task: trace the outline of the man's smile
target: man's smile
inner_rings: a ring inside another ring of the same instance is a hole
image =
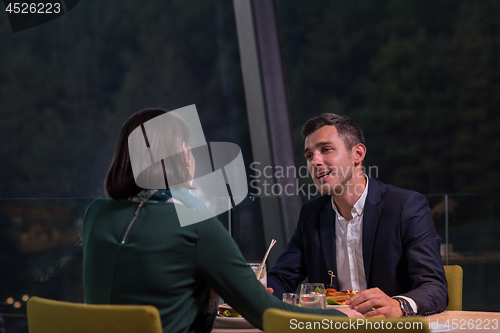
[[[319,172],[316,174],[316,178],[319,180],[325,180],[331,173],[332,172],[328,170],[324,170],[324,171]]]

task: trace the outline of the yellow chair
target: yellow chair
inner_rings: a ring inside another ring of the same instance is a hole
[[[328,316],[300,313],[271,308],[265,311],[263,317],[263,322],[264,332],[271,333],[312,332],[319,332],[323,333],[330,330],[346,332],[367,333],[394,332],[399,331],[407,333],[410,332],[417,333],[429,333],[429,324],[423,317],[417,316],[413,316],[397,318],[371,318],[367,319],[359,318],[352,318],[336,316]]]
[[[448,283],[448,288],[449,302],[447,310],[462,310],[462,303],[463,281],[463,271],[460,265],[445,265],[444,267],[447,281]]]
[[[45,299],[37,297],[31,297],[27,303],[28,328],[30,333],[109,333],[113,332],[128,333],[163,333],[163,331],[159,313],[156,307],[149,305],[93,305],[64,302]]]

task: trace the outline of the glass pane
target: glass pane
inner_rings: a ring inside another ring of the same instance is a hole
[[[457,264],[463,267],[464,273],[463,310],[474,310],[478,309],[497,312],[500,308],[500,301],[498,297],[500,291],[496,277],[500,275],[500,243],[497,238],[500,233],[500,212],[498,208],[500,204],[500,195],[449,195],[449,264]]]
[[[466,0],[454,1],[402,1],[396,0],[372,1],[316,1],[312,3],[294,0],[288,1],[277,0],[277,4],[287,81],[291,105],[299,166],[305,163],[302,154],[303,144],[300,138],[300,130],[307,119],[323,112],[335,112],[353,117],[364,129],[368,151],[365,166],[378,166],[380,180],[401,187],[425,193],[495,193],[500,186],[499,155],[492,153],[500,147],[500,139],[495,133],[500,129],[500,116],[498,112],[500,81],[498,37],[500,30],[500,1],[479,2]]]
[[[161,1],[147,6],[135,1],[116,1],[82,1],[74,9],[57,19],[31,29],[13,34],[7,19],[0,20],[0,34],[4,47],[0,50],[1,70],[0,93],[1,131],[10,143],[1,145],[1,198],[68,197],[91,197],[103,194],[103,180],[110,163],[120,125],[129,115],[145,107],[160,106],[171,110],[196,103],[207,141],[231,141],[241,146],[247,160],[251,160],[251,154],[232,4],[228,2],[218,1],[191,6],[182,1]]]

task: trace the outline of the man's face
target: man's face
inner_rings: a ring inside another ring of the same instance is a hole
[[[345,185],[353,176],[355,163],[352,156],[352,152],[347,149],[337,130],[334,126],[323,126],[306,137],[304,155],[307,161],[309,171],[315,184],[322,194],[337,195],[341,195],[346,189]]]

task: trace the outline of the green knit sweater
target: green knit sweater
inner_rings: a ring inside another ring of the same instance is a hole
[[[124,243],[122,242],[127,229],[138,207],[138,203],[125,200],[97,199],[88,207],[83,224],[84,263],[83,270],[83,280],[86,302],[90,304],[151,304],[158,308],[162,321],[164,332],[195,332],[208,325],[199,321],[206,321],[211,288],[253,325],[262,329],[262,314],[268,308],[278,308],[292,311],[325,314],[344,315],[336,310],[320,310],[302,309],[282,302],[267,292],[247,264],[236,244],[219,221],[215,218],[187,226],[181,227],[173,204],[165,203],[146,203],[131,228]]]

